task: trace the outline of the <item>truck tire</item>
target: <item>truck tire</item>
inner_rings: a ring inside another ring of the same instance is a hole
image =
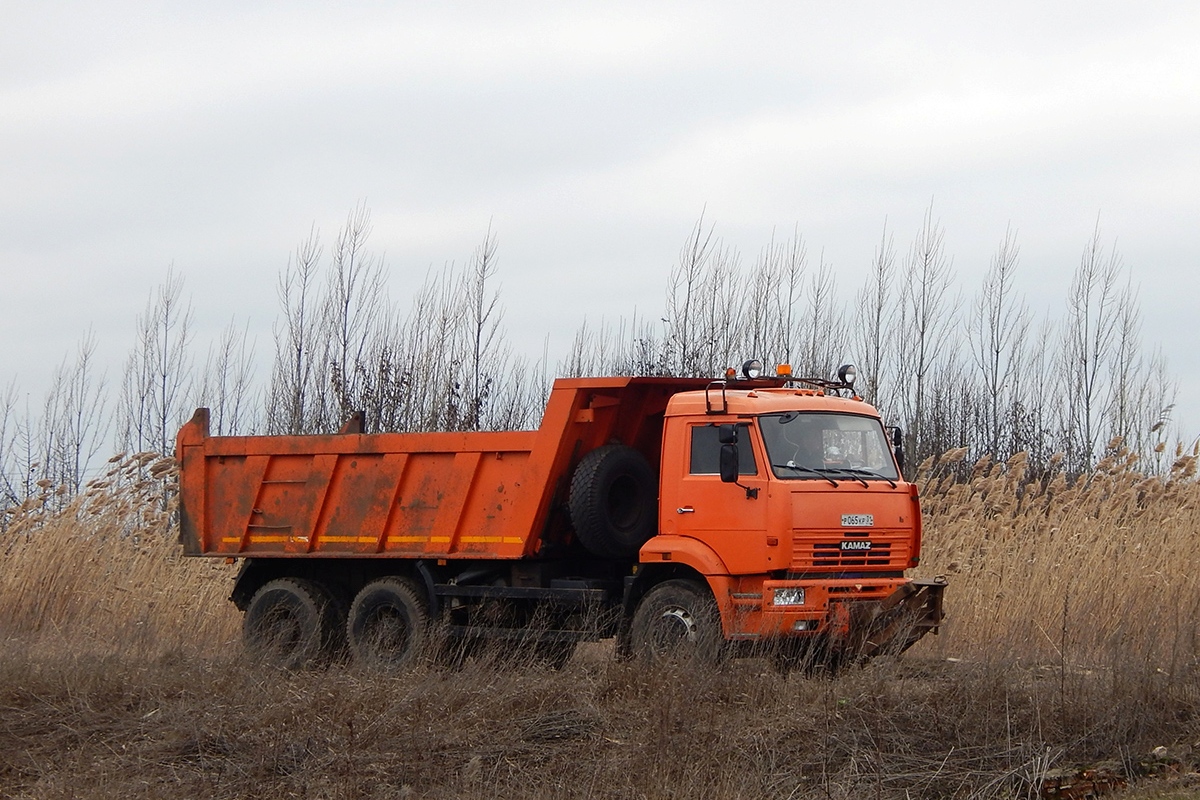
[[[627,558],[636,555],[641,546],[657,531],[657,481],[653,470],[645,458],[635,449],[619,445],[607,445],[589,452],[581,461],[575,471],[571,482],[569,498],[570,517],[578,539],[592,554],[607,558]]]
[[[633,616],[630,632],[630,644],[633,656],[646,663],[676,663],[709,666],[719,663],[726,652],[719,611],[709,588],[692,580],[669,580],[651,588],[640,601]]]
[[[243,623],[243,636],[247,652],[254,660],[288,669],[297,669],[318,665],[329,657],[338,643],[343,622],[338,615],[336,603],[326,590],[312,581],[296,578],[280,578],[268,582],[256,591],[247,608]]]
[[[359,591],[350,608],[347,630],[349,646],[354,659],[364,666],[385,671],[400,671],[413,665],[426,654],[430,633],[430,624],[427,606],[417,585],[405,578],[387,577],[371,582]]]

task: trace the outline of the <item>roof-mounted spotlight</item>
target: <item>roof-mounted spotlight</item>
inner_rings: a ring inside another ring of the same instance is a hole
[[[741,371],[744,378],[749,379],[756,379],[762,376],[763,372],[763,365],[761,361],[757,359],[752,359],[743,363]]]
[[[847,386],[852,387],[856,379],[857,375],[856,368],[852,364],[847,364],[840,367],[838,371],[838,379]]]

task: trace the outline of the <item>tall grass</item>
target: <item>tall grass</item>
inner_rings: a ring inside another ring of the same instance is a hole
[[[1115,443],[1094,472],[1071,482],[1063,472],[1053,470],[1031,479],[1023,453],[997,465],[984,458],[968,470],[958,463],[962,450],[922,464],[916,481],[921,484],[926,527],[921,572],[948,575],[952,584],[946,595],[951,622],[936,649],[939,654],[972,659],[1004,659],[1035,663],[1064,663],[1085,667],[1137,664],[1173,675],[1192,674],[1200,651],[1196,622],[1200,615],[1200,484],[1195,480],[1196,454],[1180,454],[1166,478],[1147,477],[1136,471],[1136,460]]]
[[[184,559],[173,528],[174,502],[164,501],[163,487],[175,479],[173,459],[159,459],[152,454],[140,454],[120,462],[61,511],[47,513],[45,498],[33,498],[0,537],[0,636],[63,652],[153,657],[176,650],[190,654],[213,653],[236,642],[239,619],[227,599],[234,571],[220,561]]]
[[[926,516],[922,573],[948,575],[947,625],[897,661],[882,659],[829,680],[777,675],[759,660],[736,662],[719,672],[652,670],[614,661],[603,646],[585,647],[564,670],[470,662],[459,672],[424,667],[391,679],[342,666],[297,675],[263,670],[239,658],[237,614],[226,600],[234,572],[220,562],[182,559],[171,525],[172,505],[160,501],[172,465],[143,457],[126,462],[64,513],[45,515],[33,507],[0,537],[0,797],[157,797],[166,793],[213,797],[709,797],[782,798],[1037,797],[1054,769],[1112,760],[1106,769],[1120,780],[1190,764],[1190,743],[1200,740],[1200,681],[1196,622],[1200,601],[1200,523],[1194,455],[1181,455],[1168,478],[1146,478],[1116,449],[1095,474],[1072,483],[1059,473],[1030,476],[1020,455],[1004,464],[963,465],[961,450],[922,465],[919,473]]]

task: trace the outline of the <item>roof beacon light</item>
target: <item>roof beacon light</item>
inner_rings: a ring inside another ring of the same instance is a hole
[[[776,368],[776,377],[789,378],[792,374],[792,369],[790,364],[779,364]]]
[[[742,368],[742,374],[745,379],[756,379],[762,376],[763,372],[763,366],[761,361],[757,359],[752,359],[743,363]]]
[[[838,377],[840,381],[848,386],[852,387],[857,377],[856,369],[852,364],[847,364],[840,367],[838,371]]]

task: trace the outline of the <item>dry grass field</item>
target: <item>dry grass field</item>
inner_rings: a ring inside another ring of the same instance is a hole
[[[922,575],[946,574],[948,625],[898,660],[882,659],[832,678],[777,675],[757,660],[734,661],[719,672],[649,670],[610,659],[603,644],[583,648],[561,672],[512,661],[467,664],[460,672],[423,667],[404,677],[383,678],[343,665],[299,674],[266,670],[241,659],[238,614],[226,600],[234,570],[222,563],[181,558],[164,510],[128,465],[56,516],[27,509],[0,537],[0,798],[208,797],[225,798],[561,797],[566,798],[982,798],[1085,797],[1091,786],[1145,799],[1200,796],[1192,782],[1200,739],[1200,492],[1193,455],[1183,455],[1168,479],[1142,477],[1119,453],[1074,486],[1055,473],[1033,480],[1021,460],[966,468],[953,453],[920,469],[926,520]],[[169,481],[170,464],[143,459],[142,468]]]

